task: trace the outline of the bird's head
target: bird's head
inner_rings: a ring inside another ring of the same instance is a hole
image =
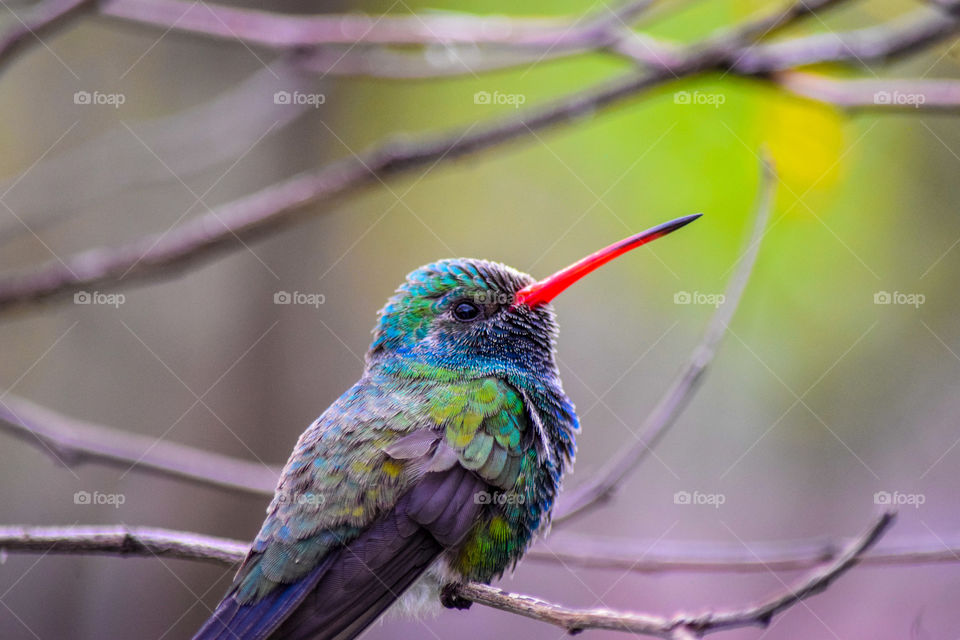
[[[465,375],[483,376],[500,373],[522,373],[543,374],[555,371],[554,354],[557,326],[551,300],[580,278],[620,255],[680,228],[700,216],[695,214],[663,224],[615,243],[540,281],[503,264],[475,259],[451,259],[435,262],[413,271],[381,311],[367,359],[369,363],[405,364],[406,369],[427,365],[424,370],[457,371]]]

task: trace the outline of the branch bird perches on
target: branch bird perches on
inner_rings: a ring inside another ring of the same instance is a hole
[[[834,559],[759,603],[735,609],[695,614],[677,614],[671,617],[603,609],[575,609],[528,596],[511,593],[488,585],[473,583],[457,586],[456,595],[468,601],[558,626],[570,633],[576,633],[589,629],[605,629],[672,640],[701,637],[710,633],[746,626],[767,626],[775,616],[802,601],[825,590],[830,584],[861,561],[863,556],[894,523],[895,512],[885,512],[843,549]],[[128,556],[166,557],[213,562],[230,565],[240,562],[246,555],[248,546],[241,542],[196,534],[159,529],[116,527],[0,527],[0,551],[27,552],[49,554],[102,554]]]

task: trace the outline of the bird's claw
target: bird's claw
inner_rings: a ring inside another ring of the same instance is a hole
[[[440,594],[440,598],[441,604],[446,608],[463,610],[468,609],[472,606],[473,602],[462,597],[457,593],[458,585],[454,583],[443,585]]]

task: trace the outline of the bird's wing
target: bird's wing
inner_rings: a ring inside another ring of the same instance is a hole
[[[404,398],[402,392],[374,396],[349,392],[304,433],[286,467],[264,524],[230,591],[194,640],[263,640],[267,638],[350,638],[360,633],[445,550],[459,544],[475,527],[485,501],[475,498],[479,493],[516,484],[530,425],[520,396],[504,382],[491,379],[433,386],[415,398]],[[364,415],[359,420],[345,421],[342,415]]]

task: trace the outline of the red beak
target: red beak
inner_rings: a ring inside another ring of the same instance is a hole
[[[516,293],[515,305],[525,304],[532,307],[549,302],[575,282],[606,263],[627,252],[679,229],[703,215],[698,213],[686,216],[659,225],[624,239],[594,253],[544,279],[527,286]]]

